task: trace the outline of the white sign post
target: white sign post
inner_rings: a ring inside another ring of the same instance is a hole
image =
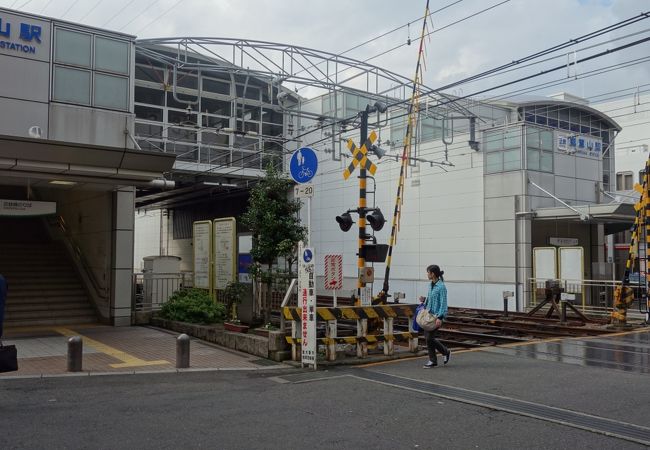
[[[301,328],[300,332],[302,353],[302,366],[311,364],[316,370],[317,364],[316,318],[317,320],[316,305],[315,282],[315,262],[313,249],[308,247],[304,248],[304,244],[301,240],[298,247],[299,251],[298,286],[299,303],[301,307]]]
[[[335,255],[325,255],[325,266],[324,289],[333,291],[333,306],[337,308],[337,303],[336,292],[338,289],[342,289],[343,278],[342,273],[342,255],[339,254]]]
[[[194,288],[210,289],[211,285],[210,281],[211,270],[210,272],[211,258],[211,235],[212,225],[211,221],[198,221],[193,223],[193,251],[194,273]]]
[[[224,218],[222,219],[214,219],[213,224],[213,255],[214,261],[213,278],[213,286],[215,290],[224,290],[228,284],[236,280],[236,222],[234,218]]]

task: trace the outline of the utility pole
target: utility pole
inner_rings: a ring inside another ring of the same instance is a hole
[[[359,179],[359,196],[358,213],[359,217],[358,224],[359,228],[358,241],[358,260],[357,298],[361,300],[362,296],[362,292],[366,284],[363,280],[363,275],[365,268],[365,259],[364,248],[366,237],[366,207],[367,203],[366,198],[367,174],[364,166],[360,164]],[[360,133],[360,140],[361,144],[365,143],[368,137],[368,120],[370,105],[367,105],[365,109],[360,112],[361,116]]]

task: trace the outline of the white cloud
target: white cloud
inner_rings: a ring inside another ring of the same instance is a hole
[[[405,43],[409,36],[413,41],[411,46],[402,46],[370,61],[374,64],[412,79],[415,65],[421,22],[417,20],[424,12],[425,1],[333,0],[324,1],[274,0],[182,0],[139,0],[130,4],[130,0],[86,0],[75,5],[63,19],[75,21],[87,15],[83,23],[99,27],[117,12],[122,11],[107,27],[117,30],[125,26],[124,32],[135,33],[155,19],[154,23],[140,32],[138,37],[203,36],[251,39],[291,44],[337,53],[407,23],[412,24],[347,54],[353,58],[364,60]],[[638,14],[649,6],[648,0],[512,0],[491,10],[451,25],[492,5],[498,4],[500,0],[465,0],[433,16],[435,30],[426,46],[427,72],[425,76],[425,84],[435,88],[455,80],[501,65]],[[619,87],[645,83],[650,73],[650,63],[645,63],[550,89],[547,91],[567,90],[579,95],[589,95]],[[463,92],[470,93],[567,62],[565,57],[532,68],[461,86]],[[650,54],[648,43],[579,66],[579,72],[584,73],[599,67],[614,65]],[[47,7],[46,15],[57,17],[71,6],[74,0],[58,0]],[[561,78],[564,74],[559,71],[552,75],[538,78],[501,91],[539,84],[543,81]],[[611,34],[601,40],[648,28],[650,19]],[[25,11],[39,13],[49,0],[34,0],[25,7]],[[571,47],[580,58],[589,54],[583,43]],[[432,10],[453,3],[448,0],[444,3],[436,2],[431,5]],[[8,7],[14,0],[0,0],[0,6]],[[621,43],[611,43],[600,49],[612,48]]]

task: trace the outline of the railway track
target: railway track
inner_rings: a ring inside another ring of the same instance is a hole
[[[545,339],[557,337],[569,337],[592,336],[610,333],[605,327],[607,320],[600,317],[590,317],[587,323],[576,317],[568,317],[564,324],[557,318],[529,316],[525,313],[509,312],[506,316],[502,311],[471,308],[449,308],[449,313],[442,328],[437,332],[442,343],[453,348],[470,348],[527,342],[534,339]],[[337,336],[356,336],[356,321],[339,320],[337,327]],[[405,318],[395,320],[394,327],[395,332],[408,332],[408,324]],[[382,334],[382,322],[370,320],[369,329],[370,334]],[[332,306],[331,298],[318,297],[319,306]],[[318,337],[325,337],[325,324],[318,322]],[[338,300],[338,306],[351,306],[351,300],[343,298]],[[420,346],[424,346],[424,337],[419,335]],[[279,325],[279,313],[273,316]],[[395,342],[399,346],[407,344],[400,342]]]

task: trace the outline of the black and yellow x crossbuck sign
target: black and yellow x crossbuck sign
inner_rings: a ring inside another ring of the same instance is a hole
[[[348,167],[343,172],[344,179],[347,180],[357,166],[361,165],[361,168],[368,170],[373,175],[375,174],[377,167],[368,158],[368,150],[377,138],[375,131],[372,131],[368,138],[361,147],[356,147],[351,138],[347,142],[347,146],[352,154],[352,161]]]

